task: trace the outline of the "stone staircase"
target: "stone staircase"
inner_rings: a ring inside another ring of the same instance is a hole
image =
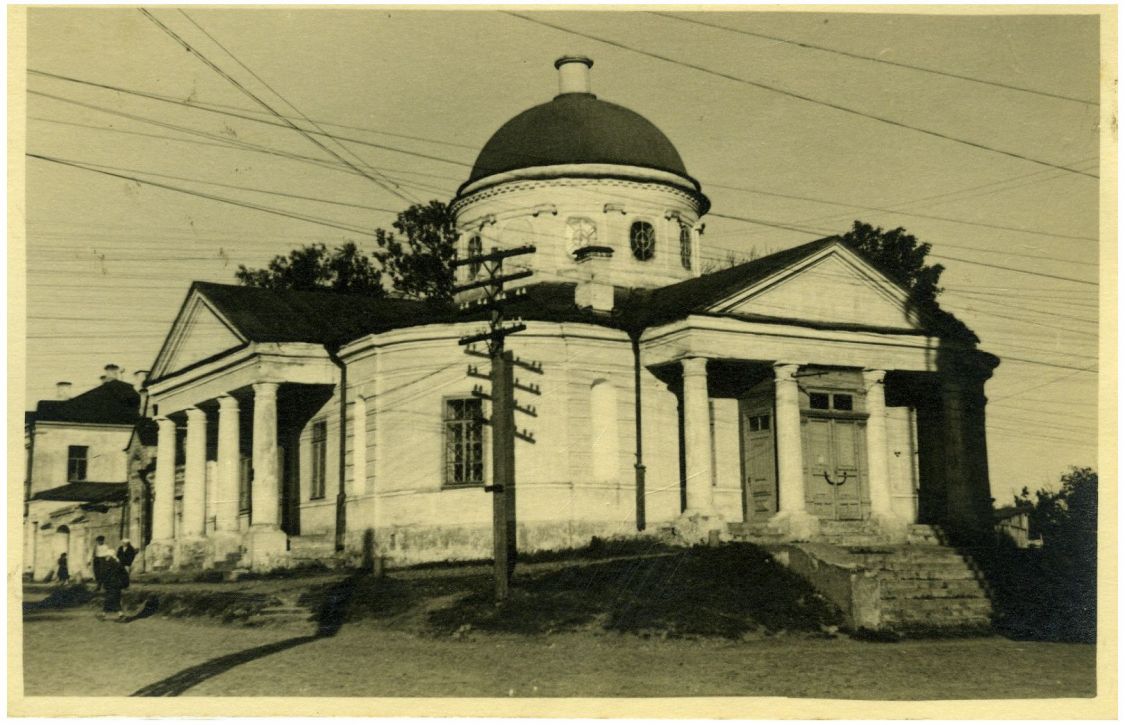
[[[948,539],[937,526],[910,525],[904,542],[900,532],[897,540],[883,533],[873,521],[821,521],[819,532],[808,542],[784,542],[783,532],[765,523],[729,523],[727,532],[731,540],[753,542],[771,551],[774,556],[806,579],[842,609],[855,629],[877,630],[904,636],[942,636],[984,633],[991,629],[992,604],[985,580],[973,561],[949,545]]]
[[[873,573],[879,585],[880,628],[905,635],[985,633],[990,630],[993,609],[987,585],[973,562],[953,548],[939,544],[926,543],[891,546],[882,551],[871,549],[849,549],[863,568]]]
[[[335,539],[332,533],[323,533],[289,537],[289,557],[292,566],[299,566],[321,564],[331,568],[338,565],[338,557],[335,548]]]

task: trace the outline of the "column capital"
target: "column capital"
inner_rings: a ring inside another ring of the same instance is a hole
[[[166,427],[171,426],[174,428],[176,424],[174,420],[168,416],[164,415],[160,415],[155,417],[154,419],[158,426],[166,428]]]
[[[706,367],[709,358],[694,356],[680,359],[682,370],[684,376],[706,376],[707,372]]]
[[[237,411],[239,408],[239,401],[233,395],[227,394],[223,394],[217,397],[220,406],[220,410],[224,410]]]
[[[881,369],[865,368],[862,372],[864,383],[868,386],[885,384],[885,378],[888,371]]]
[[[183,412],[185,413],[189,421],[205,419],[206,415],[206,412],[200,408],[193,406],[191,407],[185,408]]]
[[[801,363],[782,361],[777,361],[772,364],[775,375],[775,379],[789,379],[794,378],[802,364]]]
[[[255,396],[262,394],[276,394],[280,384],[279,382],[269,381],[260,381],[252,384],[252,386]]]

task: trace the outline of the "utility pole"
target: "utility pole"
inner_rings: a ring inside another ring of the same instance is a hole
[[[513,369],[517,364],[541,373],[541,368],[517,360],[505,347],[505,338],[527,328],[518,318],[510,324],[504,317],[504,306],[523,297],[523,290],[504,291],[505,283],[529,277],[533,273],[529,270],[503,274],[503,261],[508,258],[529,254],[536,250],[532,245],[503,250],[493,248],[490,253],[453,262],[455,267],[470,265],[486,272],[484,278],[455,287],[455,293],[479,289],[485,293],[480,300],[461,305],[466,313],[488,308],[490,312],[487,331],[461,338],[459,344],[467,347],[467,353],[480,355],[470,345],[486,341],[491,368],[489,376],[491,391],[486,394],[480,386],[474,388],[474,396],[491,401],[491,417],[486,422],[492,426],[492,483],[483,489],[493,494],[493,536],[495,595],[497,603],[508,598],[511,577],[516,563],[516,510],[515,441],[517,437],[534,442],[530,433],[517,433],[515,422],[516,410],[535,416],[534,407],[520,408],[514,398],[515,381]],[[485,378],[474,365],[469,365],[468,374],[473,377]],[[530,392],[538,394],[538,386],[520,386]]]

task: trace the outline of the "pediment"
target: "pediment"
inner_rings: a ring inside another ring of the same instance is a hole
[[[244,345],[247,341],[206,299],[199,291],[193,290],[181,309],[155,362],[151,376],[155,380]]]
[[[917,313],[911,308],[907,292],[842,244],[836,244],[752,284],[712,306],[710,312],[738,316],[758,316],[834,325],[920,330],[921,326]]]

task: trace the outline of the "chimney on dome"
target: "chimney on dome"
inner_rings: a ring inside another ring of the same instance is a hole
[[[554,64],[559,73],[559,95],[576,93],[581,94],[590,94],[590,76],[589,72],[594,62],[589,58],[584,56],[563,56],[556,60]]]
[[[71,391],[72,383],[68,381],[58,381],[56,384],[56,396],[58,400],[68,400],[71,396]]]
[[[116,381],[118,380],[121,372],[121,368],[115,364],[107,364],[104,369],[105,373],[101,378],[103,382]]]

